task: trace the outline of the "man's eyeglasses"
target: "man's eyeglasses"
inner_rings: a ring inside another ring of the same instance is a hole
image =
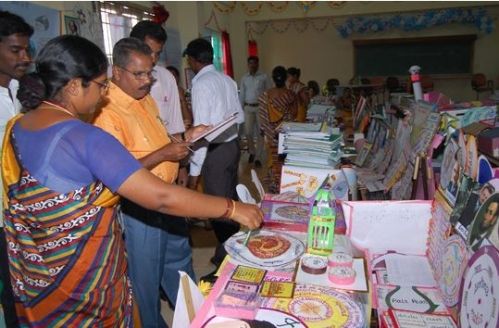
[[[117,66],[121,69],[131,74],[135,77],[136,80],[144,80],[149,79],[153,80],[153,74],[154,70],[153,70],[146,72],[134,72],[127,69],[123,67],[119,66]]]
[[[95,80],[91,80],[91,82],[93,82],[99,85],[99,86],[102,91],[106,91],[108,90],[110,86],[110,81],[108,80],[103,81],[105,82],[100,82]]]
[[[494,215],[496,211],[495,210],[487,209],[485,212],[485,213],[490,215]]]

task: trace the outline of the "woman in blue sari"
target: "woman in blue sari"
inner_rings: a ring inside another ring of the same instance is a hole
[[[39,327],[67,326],[76,327],[130,327],[134,325],[133,294],[126,272],[126,255],[120,226],[116,218],[116,206],[119,195],[152,210],[177,215],[203,218],[222,217],[234,220],[251,228],[259,227],[263,214],[257,207],[222,198],[205,195],[174,185],[166,184],[147,170],[113,137],[102,130],[79,120],[78,116],[92,113],[108,89],[106,56],[96,45],[81,37],[66,35],[50,40],[41,51],[35,62],[37,71],[25,76],[20,82],[18,97],[27,113],[10,121],[3,141],[2,168],[5,196],[5,220],[11,281],[14,292],[17,315],[22,326]]]

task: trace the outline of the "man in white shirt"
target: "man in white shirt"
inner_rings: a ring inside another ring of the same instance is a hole
[[[194,124],[215,125],[236,112],[237,116],[236,123],[244,123],[244,115],[238,98],[236,82],[228,76],[217,71],[213,64],[213,48],[207,40],[200,38],[194,40],[189,43],[184,53],[191,68],[196,74],[192,81],[192,88],[191,93]],[[238,167],[240,156],[237,125],[233,125],[208,145],[200,148],[195,151],[191,158],[189,182],[188,187],[196,190],[199,176],[203,174],[204,186],[204,191],[208,194],[227,197],[236,200],[237,198],[236,188],[238,181]],[[227,239],[239,230],[239,225],[225,219],[218,220],[214,219],[212,225],[218,241],[217,249],[211,261],[216,265],[220,264],[226,254],[223,244]]]
[[[248,72],[241,78],[239,98],[245,114],[245,131],[249,154],[249,163],[254,162],[257,168],[261,167],[263,159],[264,147],[263,135],[261,133],[260,129],[261,127],[258,114],[259,108],[259,98],[264,91],[270,88],[270,82],[266,74],[258,71],[259,65],[259,58],[255,56],[250,56],[247,61],[248,67]],[[256,146],[254,140],[256,134],[257,141]]]
[[[0,11],[0,137],[3,141],[7,121],[20,112],[21,105],[17,99],[18,80],[25,74],[31,62],[29,51],[29,39],[33,33],[33,28],[24,21],[21,17],[5,11]],[[17,326],[17,319],[14,306],[11,287],[5,235],[3,229],[4,225],[3,218],[3,209],[0,213],[0,278],[4,286],[4,290],[1,295],[1,301],[3,308],[7,327]],[[0,188],[0,200],[3,204],[2,188]]]

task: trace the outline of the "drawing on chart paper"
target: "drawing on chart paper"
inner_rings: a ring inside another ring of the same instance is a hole
[[[348,295],[330,288],[318,286],[297,284],[295,288],[294,296],[292,299],[274,298],[268,298],[263,300],[262,307],[272,308],[292,314],[302,320],[308,327],[313,328],[348,327],[363,327],[364,321],[364,316],[360,306]]]
[[[310,210],[308,205],[294,205],[278,204],[280,205],[275,204],[271,216],[273,219],[280,220],[296,222],[308,222],[310,214]]]

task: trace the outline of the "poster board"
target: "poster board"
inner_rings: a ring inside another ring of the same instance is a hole
[[[405,254],[422,255],[426,254],[428,236],[432,214],[432,201],[367,201],[357,202],[345,201],[342,205],[347,227],[347,234],[350,238],[353,245],[361,250],[367,250],[381,252],[394,251]]]

